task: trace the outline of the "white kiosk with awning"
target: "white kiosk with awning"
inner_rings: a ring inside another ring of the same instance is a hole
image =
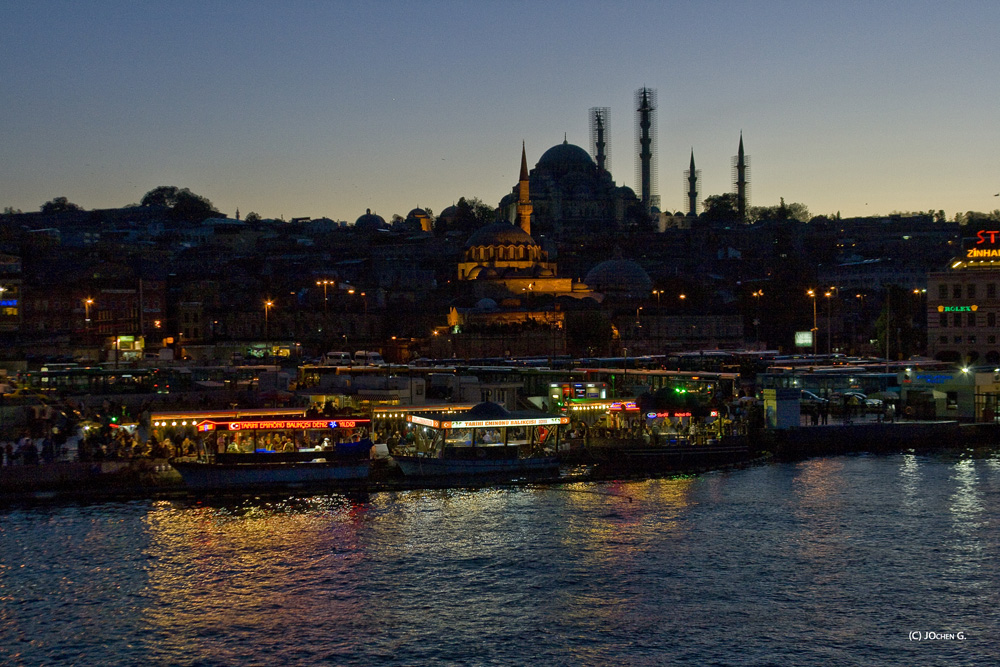
[[[506,475],[528,473],[556,473],[559,461],[555,455],[570,417],[537,411],[509,411],[499,404],[487,402],[477,405],[465,412],[450,413],[414,414],[407,416],[407,434],[391,453],[405,475],[418,477],[439,476]]]

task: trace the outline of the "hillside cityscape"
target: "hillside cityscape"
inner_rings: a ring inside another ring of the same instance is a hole
[[[664,212],[647,175],[652,151],[640,144],[637,159],[638,193],[612,179],[600,131],[602,109],[591,109],[594,143],[589,152],[564,140],[543,152],[531,170],[523,148],[519,182],[496,185],[505,194],[493,205],[476,196],[462,196],[438,211],[420,206],[386,219],[371,209],[346,222],[329,217],[272,219],[254,212],[223,214],[205,196],[177,186],[154,187],[137,203],[114,209],[86,210],[61,196],[44,203],[36,213],[6,209],[0,220],[3,363],[65,359],[94,363],[187,360],[204,363],[317,359],[329,350],[373,350],[395,364],[420,358],[611,357],[691,350],[773,349],[783,353],[866,355],[901,361],[916,356],[958,363],[1000,364],[995,325],[995,282],[980,288],[987,304],[978,308],[980,335],[942,336],[937,315],[938,292],[928,295],[928,284],[962,253],[963,242],[1000,225],[1000,213],[925,211],[859,218],[810,214],[806,204],[784,202],[755,207],[748,200],[743,137],[739,136],[732,193],[700,194],[693,150],[685,180],[688,211]]]

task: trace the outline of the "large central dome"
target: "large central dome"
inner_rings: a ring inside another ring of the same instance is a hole
[[[565,141],[549,149],[542,155],[535,168],[540,167],[565,171],[582,168],[592,168],[596,166],[588,152],[581,147],[571,144]]]

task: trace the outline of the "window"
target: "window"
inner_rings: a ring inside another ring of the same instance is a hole
[[[986,286],[986,295],[988,299],[995,299],[997,295],[996,283],[988,283]]]
[[[952,297],[955,299],[960,299],[962,294],[962,288],[961,284],[954,284],[952,291]]]
[[[996,326],[996,313],[990,311],[987,315],[987,326],[992,327]]]
[[[939,313],[939,328],[948,328],[948,313]]]
[[[962,342],[962,337],[960,336],[955,336],[953,339],[953,343],[957,344],[961,344]]]
[[[970,312],[967,318],[967,326],[972,327],[976,327],[976,313]]]
[[[992,345],[996,344],[996,335],[988,335],[987,340],[988,344]]]
[[[961,327],[962,325],[962,318],[961,313],[955,313],[953,316],[953,326],[956,327]]]
[[[943,283],[938,285],[938,296],[939,300],[944,300],[948,298],[948,286]]]
[[[977,337],[974,335],[970,335],[972,336],[968,336],[968,341],[967,339],[968,344],[975,344],[977,341]]]
[[[947,344],[948,342],[948,337],[945,335],[943,335],[939,337],[939,343],[942,344]]]
[[[976,296],[976,283],[971,283],[967,285],[967,299],[974,299]]]

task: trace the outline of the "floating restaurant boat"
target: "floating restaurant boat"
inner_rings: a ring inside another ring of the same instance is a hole
[[[460,413],[412,414],[407,416],[407,437],[390,453],[406,477],[447,477],[456,478],[499,476],[507,477],[531,474],[552,474],[558,471],[559,460],[557,456],[563,430],[569,423],[570,418],[537,411],[509,411],[499,404],[486,402]]]
[[[172,464],[188,487],[195,490],[251,490],[264,487],[302,486],[347,486],[364,483],[369,478],[372,441],[359,435],[370,425],[370,420],[362,418],[334,419],[293,419],[254,418],[231,421],[207,419],[198,424],[197,428],[205,443],[205,451],[200,461],[176,461]]]

